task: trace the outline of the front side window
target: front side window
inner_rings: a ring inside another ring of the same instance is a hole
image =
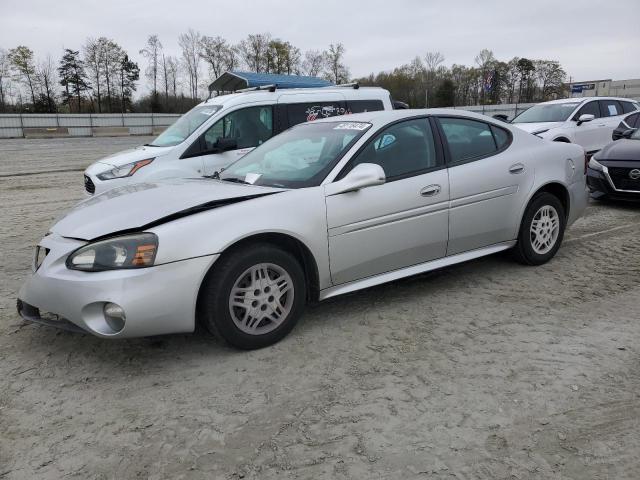
[[[580,103],[581,102],[572,102],[568,103],[542,104],[535,105],[522,113],[513,119],[511,123],[528,123],[551,122],[560,122],[565,121],[569,118],[571,114]]]
[[[620,115],[623,113],[622,109],[618,101],[612,100],[600,100],[600,107],[601,113],[603,117],[608,117]]]
[[[578,121],[579,117],[584,114],[589,114],[594,115],[595,118],[601,118],[600,109],[597,101],[592,101],[587,103],[583,106],[580,109],[573,118],[574,121]]]
[[[237,143],[238,149],[255,147],[263,143],[273,135],[273,115],[271,106],[260,106],[241,109],[230,113],[214,124],[204,135],[205,150],[209,151],[214,148],[219,139],[234,139]]]
[[[634,114],[627,116],[624,120],[624,122],[621,122],[618,126],[619,130],[621,128],[635,128],[637,125],[637,123],[640,118],[640,114]]]
[[[349,164],[343,171],[338,178],[342,177],[357,165],[364,163],[372,163],[380,165],[384,170],[387,181],[420,173],[436,167],[438,163],[432,131],[427,120],[422,118],[402,122],[391,126],[378,133],[368,144]]]
[[[487,156],[497,152],[499,148],[490,125],[480,121],[458,118],[442,117],[439,120],[448,145],[452,163],[463,162],[471,160],[477,157]],[[509,140],[508,133],[506,138],[501,135],[498,139],[500,143],[500,148],[503,148]],[[494,127],[496,131],[503,130]]]
[[[196,106],[180,118],[155,139],[148,145],[162,147],[176,146],[184,141],[197,129],[223,107],[212,105]]]
[[[220,174],[220,180],[285,188],[301,188],[319,185],[344,154],[370,127],[369,123],[343,121],[345,122],[312,123],[297,126],[282,133],[263,145],[255,149],[231,165]]]

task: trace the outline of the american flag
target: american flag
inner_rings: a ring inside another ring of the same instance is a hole
[[[494,71],[489,71],[485,74],[483,86],[485,91],[486,92],[490,92],[492,89],[493,80],[494,76]]]

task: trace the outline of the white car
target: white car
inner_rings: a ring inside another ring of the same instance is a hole
[[[203,102],[188,112],[149,144],[105,157],[89,166],[85,171],[84,180],[86,193],[92,195],[125,185],[168,178],[186,178],[212,175],[247,153],[273,136],[299,123],[346,114],[393,109],[390,95],[387,90],[375,87],[359,88],[337,87],[281,89],[270,87],[215,97]]]
[[[550,101],[535,105],[514,118],[511,123],[524,130],[545,139],[581,145],[589,155],[598,151],[611,142],[613,132],[625,117],[629,113],[640,110],[640,104],[636,101],[622,98],[608,97],[588,97],[586,98],[573,98]]]

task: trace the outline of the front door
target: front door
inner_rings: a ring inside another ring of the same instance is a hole
[[[347,165],[338,177],[338,180],[359,163],[373,163],[381,165],[386,175],[386,184],[326,197],[331,275],[334,284],[339,284],[444,257],[447,245],[449,185],[448,176],[442,157],[436,148],[432,131],[427,118],[418,118],[395,124],[378,133]]]
[[[595,152],[601,148],[605,129],[604,119],[602,118],[599,106],[597,100],[589,102],[582,106],[578,112],[574,115],[573,119],[576,123],[575,131],[574,135],[577,143],[582,146],[589,153]],[[578,118],[584,114],[592,114],[596,117],[592,121],[582,123],[578,125]]]

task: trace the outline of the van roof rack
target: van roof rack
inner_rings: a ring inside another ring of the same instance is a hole
[[[359,89],[360,87],[359,83],[357,82],[353,82],[351,83],[338,84],[334,86],[336,87],[347,88]]]
[[[277,84],[270,84],[268,85],[264,85],[235,90],[235,93],[251,92],[252,91],[267,90],[271,92],[275,92],[277,88]]]

